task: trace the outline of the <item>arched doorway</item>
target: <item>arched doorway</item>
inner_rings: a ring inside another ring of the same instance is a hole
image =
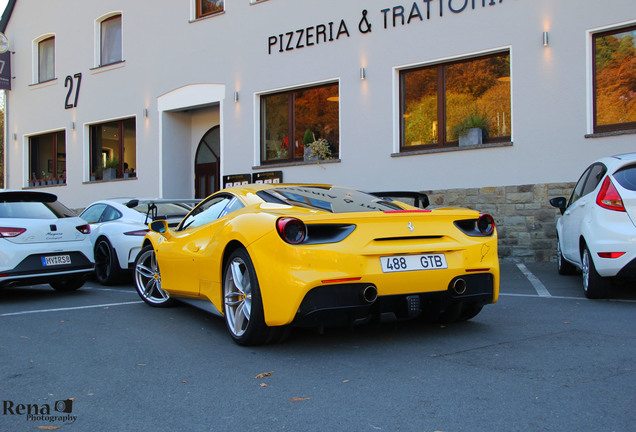
[[[195,198],[204,198],[213,193],[219,190],[220,178],[220,126],[214,126],[205,133],[198,146],[195,158]]]

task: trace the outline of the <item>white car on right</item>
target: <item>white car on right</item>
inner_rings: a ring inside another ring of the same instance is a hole
[[[587,298],[595,299],[608,297],[612,280],[626,281],[630,284],[636,286],[636,153],[631,153],[602,158],[592,163],[584,172],[576,184],[569,199],[561,197],[551,199],[550,203],[561,211],[562,215],[557,222],[557,261],[559,274],[573,274],[581,270],[584,291]]]

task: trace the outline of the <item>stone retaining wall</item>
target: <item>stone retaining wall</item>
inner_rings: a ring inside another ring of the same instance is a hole
[[[553,183],[544,184],[443,190],[429,191],[421,191],[428,195],[431,203],[430,208],[452,206],[466,207],[490,214],[495,218],[499,239],[498,247],[500,258],[515,261],[529,261],[546,262],[555,260],[556,240],[556,221],[560,215],[558,210],[550,205],[549,199],[559,196],[570,197],[574,183]]]

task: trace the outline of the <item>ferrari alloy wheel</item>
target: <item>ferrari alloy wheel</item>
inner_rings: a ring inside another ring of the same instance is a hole
[[[153,247],[150,245],[143,248],[137,257],[135,263],[135,286],[138,293],[144,302],[155,307],[163,307],[170,306],[174,300],[170,298],[169,294],[161,288],[161,277],[157,260]]]
[[[583,250],[582,261],[582,270],[583,286],[586,297],[590,299],[599,299],[606,298],[608,294],[609,284],[608,280],[600,276],[596,270],[591,254],[586,245]]]
[[[95,256],[95,275],[98,282],[104,285],[109,285],[113,284],[117,281],[120,271],[117,258],[116,253],[107,239],[103,238],[100,238],[95,245],[94,258]]]
[[[270,341],[270,334],[272,330],[265,324],[259,285],[253,265],[247,251],[243,249],[237,249],[229,257],[224,267],[223,286],[224,315],[227,328],[235,342],[241,345],[256,345],[265,343]]]
[[[557,267],[559,275],[571,275],[576,273],[577,268],[563,257],[560,245],[560,241],[557,236],[557,248],[556,252],[557,256]]]

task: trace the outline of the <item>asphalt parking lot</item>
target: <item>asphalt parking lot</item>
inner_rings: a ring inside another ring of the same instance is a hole
[[[52,429],[74,431],[222,431],[255,430],[306,431],[596,431],[631,431],[636,420],[634,319],[636,315],[636,289],[628,286],[616,287],[612,300],[594,301],[584,299],[579,276],[559,276],[550,263],[502,264],[501,301],[487,307],[471,322],[444,326],[408,322],[330,330],[323,334],[297,329],[284,344],[250,348],[237,347],[226,333],[223,320],[187,306],[157,310],[142,303],[130,284],[105,288],[92,281],[75,293],[58,293],[46,286],[0,290],[0,346],[2,411],[0,415],[0,432]]]

